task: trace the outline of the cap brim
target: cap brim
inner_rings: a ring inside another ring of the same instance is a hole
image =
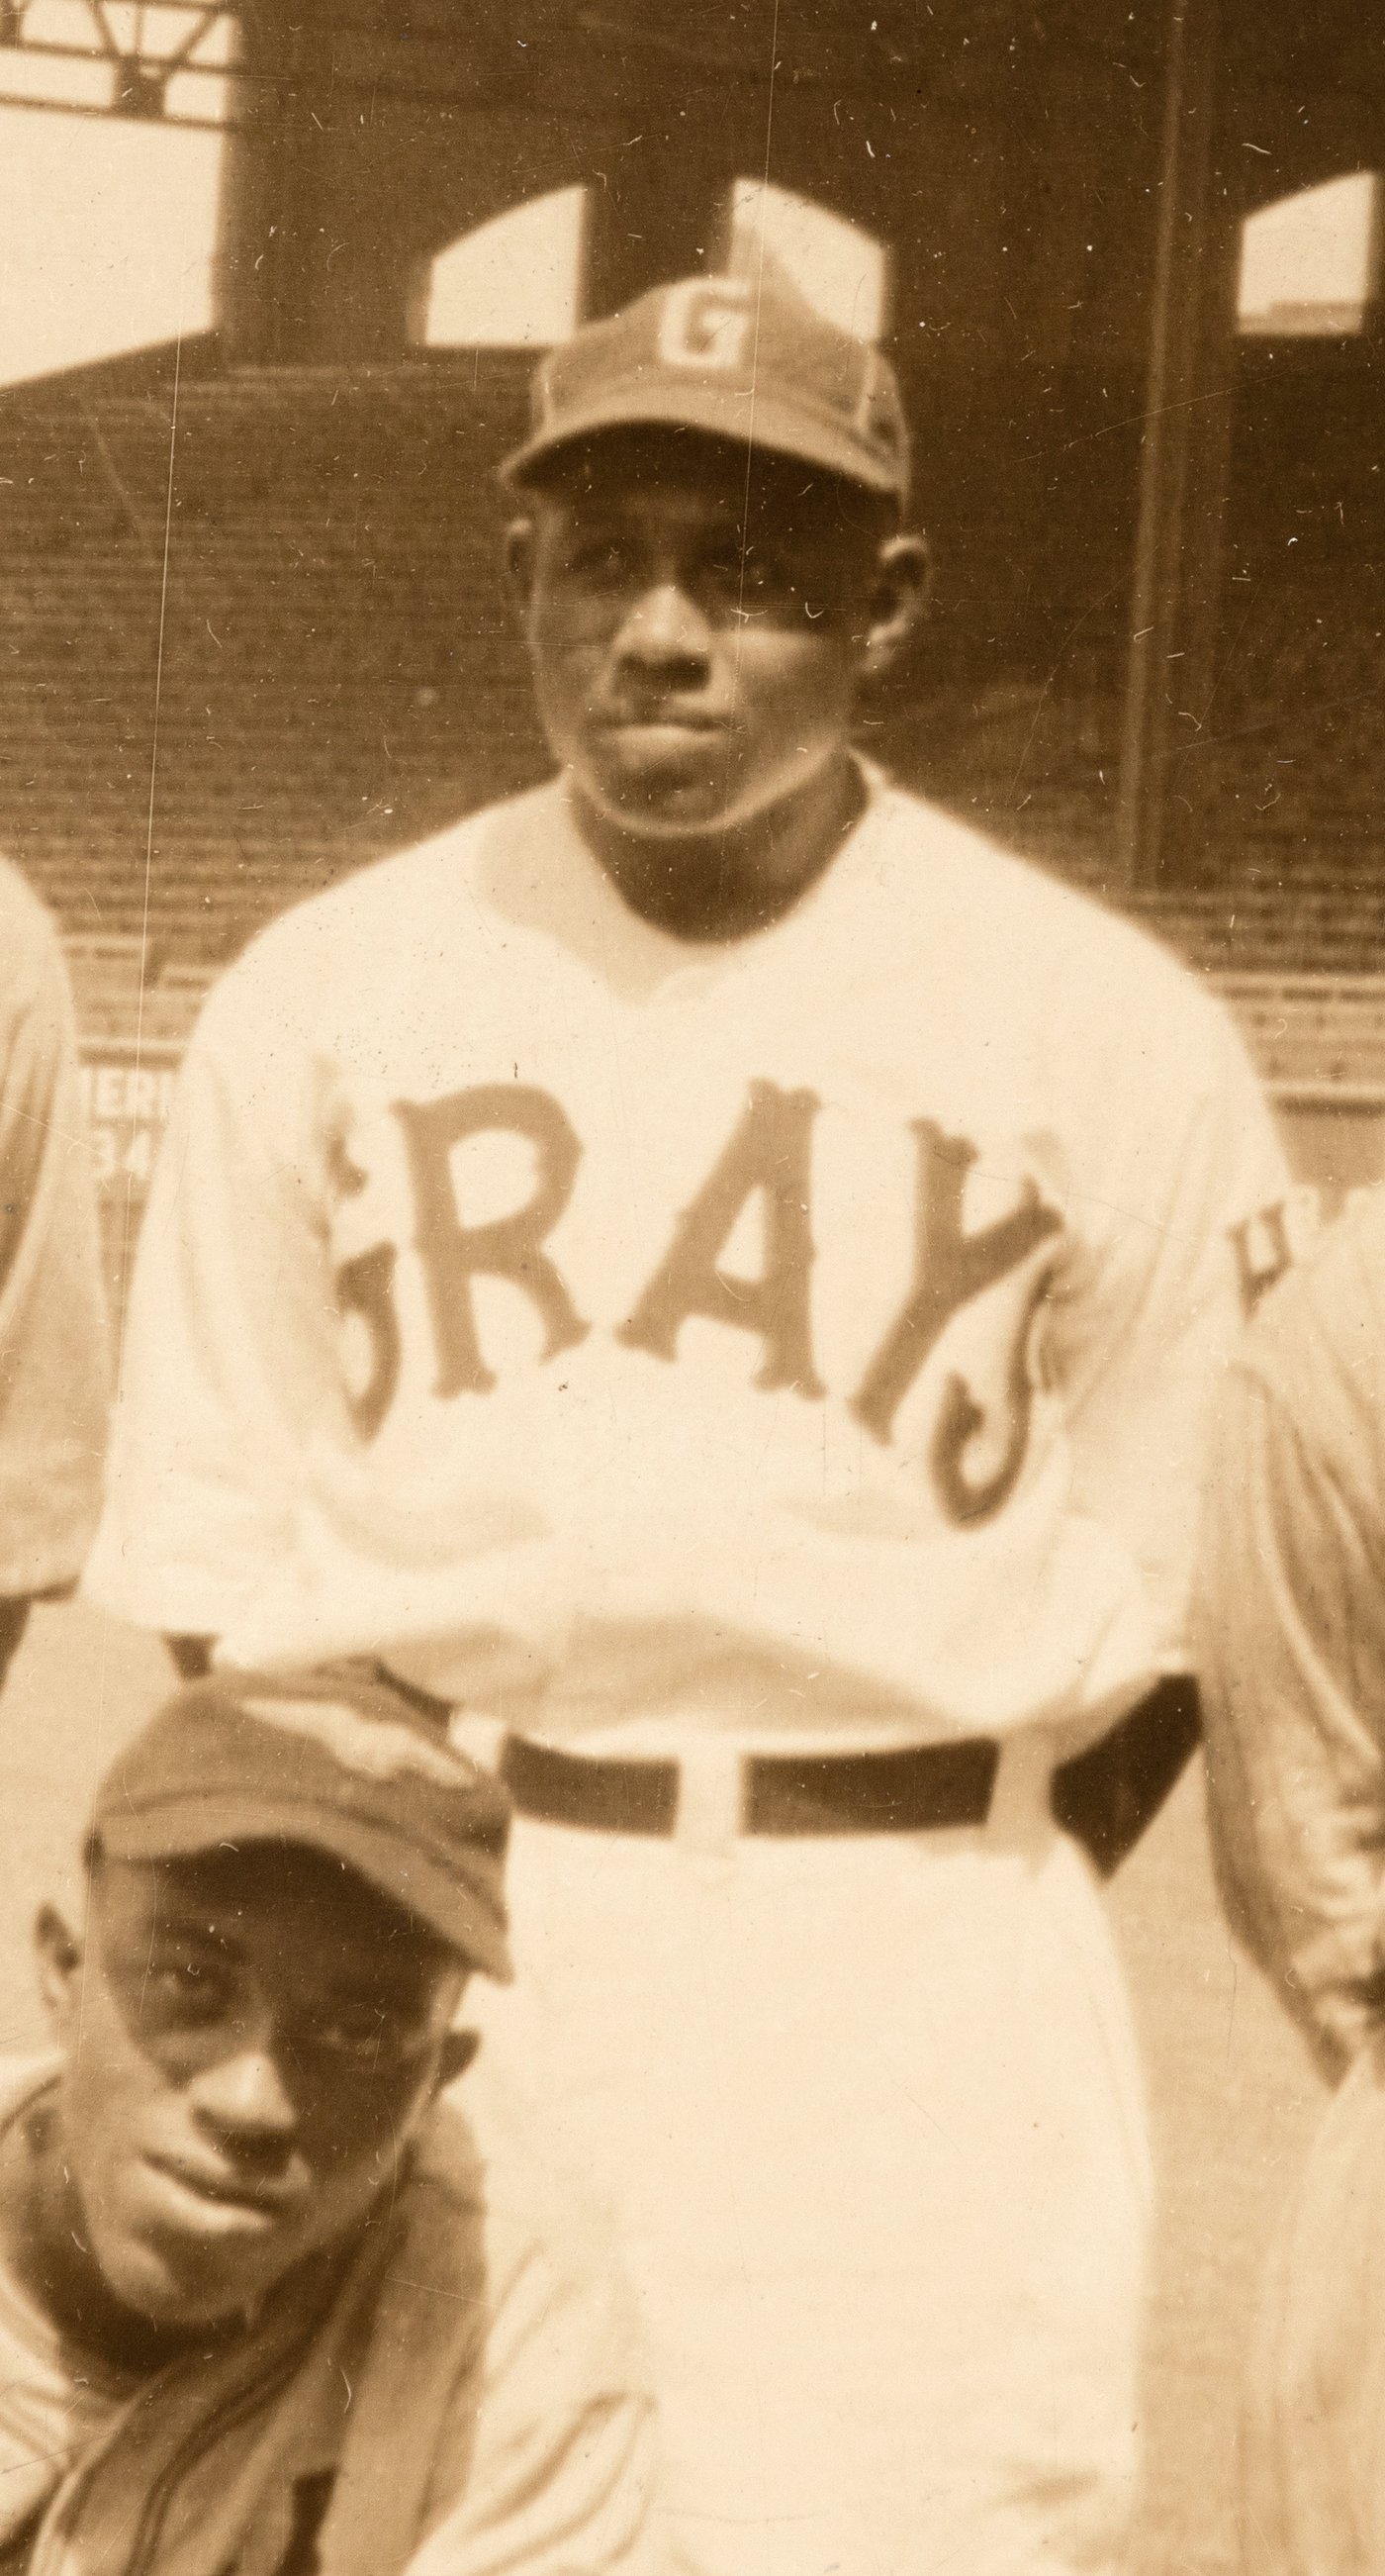
[[[242,1843],[282,1841],[324,1852],[343,1861],[398,1908],[418,1919],[477,1968],[498,1982],[510,1982],[514,1975],[502,1920],[452,1864],[444,1864],[410,1843],[354,1817],[267,1796],[213,1795],[168,1799],[154,1808],[104,1814],[99,1821],[100,1846],[113,1860],[137,1862],[190,1858]]]
[[[702,385],[674,386],[656,382],[648,387],[632,385],[608,392],[601,400],[565,413],[560,423],[534,436],[500,466],[501,480],[516,491],[541,487],[564,451],[603,434],[646,426],[690,430],[730,443],[800,460],[882,495],[901,498],[905,487],[904,470],[876,457],[835,418],[741,390]]]

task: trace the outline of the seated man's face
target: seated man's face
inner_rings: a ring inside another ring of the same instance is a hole
[[[137,2316],[175,2331],[229,2319],[252,2308],[293,2266],[353,2235],[391,2175],[436,2086],[445,2036],[465,1979],[462,1963],[363,1880],[331,1858],[305,1848],[261,1845],[156,1867],[99,1859],[92,1878],[85,1956],[70,1953],[58,1975],[57,2011],[67,2059],[59,2090],[60,2150],[79,2203],[85,2243],[110,2294]]]
[[[656,434],[594,440],[583,470],[539,502],[527,565],[530,640],[540,709],[551,745],[595,816],[637,836],[714,835],[745,824],[789,796],[845,746],[878,567],[877,540],[844,522],[830,486],[808,468],[768,459],[749,477],[744,454],[717,442]]]

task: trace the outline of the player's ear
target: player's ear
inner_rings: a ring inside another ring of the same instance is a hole
[[[900,660],[922,624],[927,608],[930,583],[930,561],[926,540],[919,534],[900,534],[883,541],[876,556],[875,576],[861,652],[862,678],[872,679],[882,675]]]
[[[507,529],[504,542],[504,562],[507,585],[512,602],[521,619],[527,620],[533,590],[536,549],[536,530],[534,520],[528,516],[515,519]]]
[[[47,1902],[41,1906],[35,1920],[34,1941],[40,1994],[56,2038],[64,2041],[75,2026],[80,2007],[82,1944],[56,1907]]]

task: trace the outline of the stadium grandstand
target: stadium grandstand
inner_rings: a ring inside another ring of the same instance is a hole
[[[540,774],[544,759],[498,565],[494,460],[516,439],[536,350],[659,276],[769,260],[895,357],[918,428],[919,513],[935,545],[935,610],[915,664],[865,716],[864,741],[904,779],[1148,922],[1226,984],[1330,1187],[1378,1169],[1385,1076],[1385,830],[1378,745],[1385,665],[1385,458],[1379,440],[1385,31],[1348,0],[1141,0],[1115,17],[1095,0],[818,0],[789,14],[762,0],[239,0],[0,0],[0,839],[58,912],[73,956],[109,1185],[137,1199],[171,1069],[205,979],[282,904]]]

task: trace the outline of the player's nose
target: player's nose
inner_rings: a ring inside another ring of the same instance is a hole
[[[696,675],[706,668],[710,647],[710,630],[700,608],[677,579],[669,576],[651,584],[629,608],[615,641],[616,658],[626,664],[659,671],[661,675],[683,668]]]
[[[201,2069],[193,2088],[193,2107],[200,2125],[228,2145],[276,2147],[291,2141],[299,2126],[298,2109],[282,2063],[282,2052],[273,2029],[250,2024],[212,2062]]]

